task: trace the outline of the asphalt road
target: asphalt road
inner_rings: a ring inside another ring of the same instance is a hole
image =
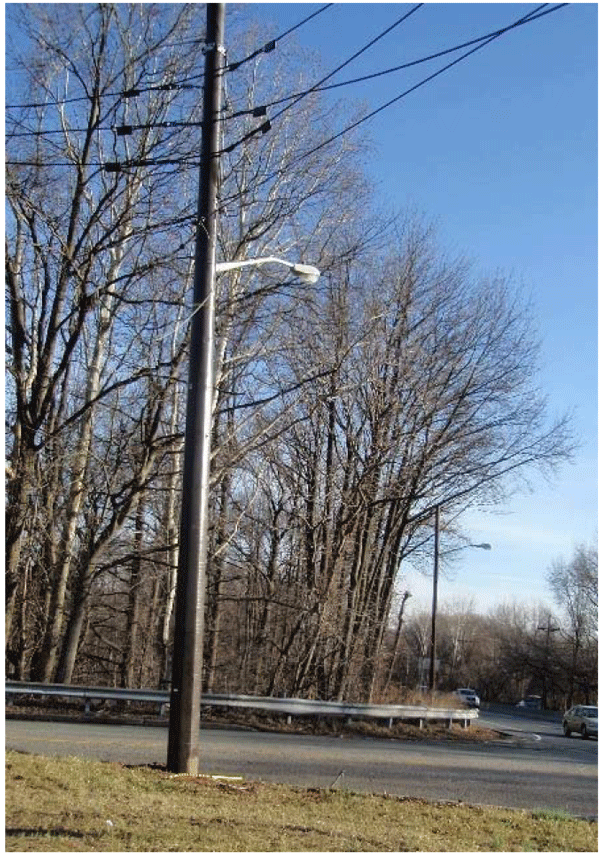
[[[405,796],[532,809],[548,807],[587,817],[598,817],[597,740],[565,739],[556,723],[482,713],[482,723],[512,731],[512,740],[487,743],[416,741],[412,742],[358,737],[332,737],[280,734],[228,729],[205,729],[202,734],[201,773],[238,775],[253,779],[310,787],[342,787],[357,791],[384,792]],[[48,755],[75,755],[130,764],[165,763],[168,731],[163,728],[96,724],[6,720],[5,747]]]

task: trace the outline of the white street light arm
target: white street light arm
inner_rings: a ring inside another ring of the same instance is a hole
[[[308,283],[313,284],[320,278],[320,272],[315,266],[291,262],[272,256],[261,258],[227,262],[220,262],[215,265],[215,271],[218,273],[230,271],[249,266],[260,266],[269,263],[276,263],[287,267],[300,278]]]

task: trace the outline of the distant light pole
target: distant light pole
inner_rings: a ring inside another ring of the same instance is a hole
[[[550,615],[548,615],[547,626],[538,626],[536,630],[546,632],[545,656],[544,663],[544,667],[542,687],[542,707],[545,711],[547,707],[547,674],[550,656],[550,635],[555,632],[560,631],[560,627],[551,625]]]
[[[430,656],[429,669],[429,691],[432,693],[435,689],[435,669],[436,635],[437,595],[439,567],[439,538],[440,516],[440,507],[438,504],[435,508],[434,559],[433,586],[432,617],[431,622]],[[479,548],[485,550],[491,550],[491,544],[485,543],[469,543],[459,548]]]

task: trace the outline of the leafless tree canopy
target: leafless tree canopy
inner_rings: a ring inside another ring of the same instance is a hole
[[[550,421],[535,381],[537,344],[529,307],[506,278],[480,278],[464,260],[445,258],[429,229],[413,217],[382,217],[373,211],[372,193],[359,165],[367,142],[350,133],[315,152],[345,110],[312,94],[284,113],[267,134],[257,134],[250,108],[304,87],[307,64],[289,42],[281,52],[262,55],[225,75],[218,256],[231,261],[272,255],[315,263],[324,273],[312,287],[268,268],[244,268],[218,277],[211,514],[204,685],[212,690],[369,698],[392,678],[401,650],[399,632],[389,655],[403,562],[428,553],[433,508],[441,504],[456,516],[468,505],[498,503],[533,469],[550,470],[571,453],[568,418]],[[201,105],[203,8],[193,4],[30,5],[9,9],[6,197],[7,355],[7,672],[16,678],[164,686],[169,680],[177,558],[185,364],[187,356]],[[252,7],[231,14],[227,47],[232,56],[247,56],[267,40],[248,20]]]

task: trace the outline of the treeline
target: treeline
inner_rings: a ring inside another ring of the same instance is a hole
[[[447,258],[418,219],[377,216],[360,165],[366,142],[349,133],[326,146],[343,110],[312,93],[281,115],[268,134],[254,134],[253,107],[307,87],[305,59],[289,47],[244,63],[226,76],[227,108],[222,120],[225,150],[220,159],[219,259],[238,260],[274,255],[317,265],[324,275],[311,287],[267,267],[224,274],[217,281],[209,559],[205,623],[205,689],[354,699],[375,697],[387,653],[394,598],[404,564],[431,550],[433,509],[441,504],[456,516],[462,507],[501,501],[531,467],[548,470],[571,455],[569,419],[550,420],[535,384],[537,344],[530,311],[508,279],[478,277],[464,260]],[[134,686],[167,685],[171,667],[193,246],[202,69],[202,6],[168,4],[24,5],[10,8],[6,184],[7,372],[6,669],[11,678]],[[267,39],[249,25],[250,7],[231,15],[227,40],[231,56],[248,56]],[[450,544],[460,531],[442,531]]]
[[[568,562],[558,561],[548,570],[548,583],[557,605],[553,612],[541,606],[504,605],[485,615],[476,612],[471,604],[459,603],[438,612],[436,623],[436,686],[442,691],[451,691],[459,687],[474,687],[484,701],[516,703],[528,695],[537,695],[543,708],[564,709],[575,703],[597,703],[598,685],[598,660],[597,613],[598,597],[597,548],[580,546]],[[430,649],[431,614],[423,613],[411,616],[408,601],[404,609],[401,597],[399,601],[394,632],[390,632],[386,650],[387,656],[380,669],[380,690],[382,699],[392,699],[427,683]]]

